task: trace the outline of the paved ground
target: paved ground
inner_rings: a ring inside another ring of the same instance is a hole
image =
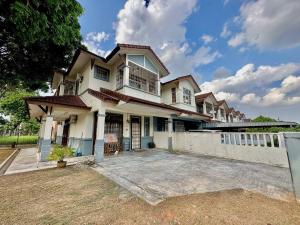
[[[5,173],[6,174],[12,174],[16,173],[32,171],[44,169],[52,168],[56,167],[56,163],[55,161],[43,162],[38,162],[37,148],[27,148],[25,149],[21,149],[20,152],[11,164]],[[88,160],[93,160],[93,156],[84,156],[82,157],[75,157],[66,159],[69,165]]]
[[[202,157],[190,155],[178,154],[173,154],[166,151],[154,150],[147,150],[149,151],[124,153],[117,156],[106,157],[104,161],[99,164],[93,169],[101,173],[145,200],[149,203],[155,205],[169,197],[198,193],[203,193],[242,188],[249,191],[258,192],[273,198],[288,200],[292,198],[292,187],[291,180],[288,169],[261,164],[251,163],[208,157]]]

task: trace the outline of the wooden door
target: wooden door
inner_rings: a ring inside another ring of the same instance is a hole
[[[66,119],[65,124],[63,130],[62,145],[65,146],[68,144],[69,132],[70,124],[69,122],[71,121],[67,120]]]

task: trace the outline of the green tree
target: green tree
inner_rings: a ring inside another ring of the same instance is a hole
[[[34,92],[29,92],[23,89],[14,89],[16,90],[12,90],[5,92],[4,96],[0,99],[0,113],[6,116],[9,116],[9,122],[5,123],[6,127],[10,130],[15,130],[21,123],[25,123],[24,125],[28,127],[28,125],[33,132],[34,130],[34,121],[30,120],[29,121],[27,110],[27,108],[25,104],[24,97],[27,97],[36,95],[36,93]]]
[[[8,90],[15,86],[25,88],[28,90],[47,89],[46,82],[50,80],[54,68],[65,68],[69,63],[75,49],[79,47],[81,41],[80,28],[78,17],[82,14],[83,10],[80,4],[75,0],[41,0],[0,0],[0,98]]]
[[[275,122],[276,120],[272,118],[268,117],[266,117],[261,115],[256,118],[251,121],[255,122]]]

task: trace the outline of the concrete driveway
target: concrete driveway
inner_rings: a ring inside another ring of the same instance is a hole
[[[282,199],[288,199],[292,198],[292,187],[289,169],[260,164],[243,162],[203,156],[198,156],[183,154],[173,154],[166,151],[158,150],[149,150],[141,152],[134,152],[124,153],[117,156],[106,157],[103,161],[93,168],[154,206],[165,199],[169,197],[198,193],[211,192],[241,188],[249,191],[258,192],[273,198]]]

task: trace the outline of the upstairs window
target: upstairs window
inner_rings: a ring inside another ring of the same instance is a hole
[[[123,67],[124,69],[124,64],[120,65],[118,68],[118,72],[116,78],[116,88],[119,89],[123,87],[123,76],[124,72]]]
[[[187,104],[191,105],[191,91],[189,89],[183,88],[183,101],[186,105]]]
[[[176,103],[176,88],[172,88],[171,90],[172,98],[172,103]]]
[[[94,68],[94,78],[99,79],[105,81],[109,81],[109,70],[105,68],[101,67],[97,65],[95,65]]]

